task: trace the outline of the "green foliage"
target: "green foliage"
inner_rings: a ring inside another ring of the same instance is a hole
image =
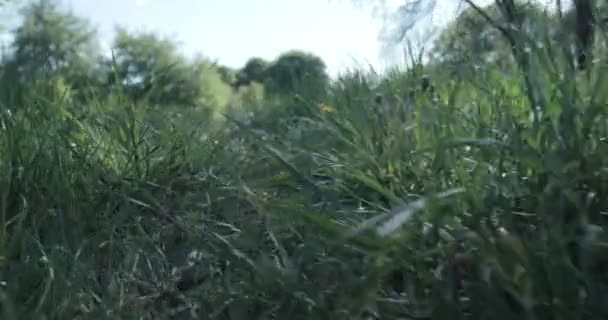
[[[250,58],[245,65],[238,73],[235,85],[237,87],[250,84],[252,82],[264,83],[266,79],[267,73],[270,63],[260,58]]]
[[[433,63],[449,67],[465,66],[473,64],[477,67],[486,64],[499,65],[505,72],[517,65],[512,55],[509,41],[499,29],[508,26],[507,22],[497,3],[493,3],[480,8],[486,13],[487,17],[482,16],[471,6],[467,6],[443,31],[435,41],[431,55]],[[522,27],[514,33],[527,48],[543,45],[547,47],[555,53],[562,54],[566,50],[568,55],[574,55],[577,41],[575,32],[576,26],[576,9],[571,5],[561,15],[554,10],[550,10],[537,1],[515,1],[519,14],[522,18]],[[599,17],[605,16],[606,7],[605,3],[596,3],[594,7],[594,14],[597,19],[596,26],[605,29],[605,21]],[[596,36],[593,56],[602,55],[605,50],[605,39],[601,36]],[[490,23],[486,18],[492,19]]]
[[[229,83],[225,82],[224,77],[217,67],[210,63],[205,59],[197,59],[193,64],[196,79],[199,84],[199,96],[197,100],[198,105],[209,107],[216,112],[221,112],[225,108],[232,96],[232,89]]]
[[[465,64],[474,62],[478,65],[487,64],[500,65],[505,71],[516,64],[512,56],[509,43],[495,26],[506,26],[505,18],[496,4],[491,4],[482,8],[495,24],[490,23],[474,9],[468,6],[448,25],[435,41],[432,56],[434,60],[449,65]],[[542,6],[535,2],[527,1],[517,1],[518,6],[524,19],[521,32],[525,33],[525,37],[529,38],[529,43],[545,42],[545,35],[551,40],[553,45],[559,40],[563,46],[564,33],[558,33],[560,23],[555,13],[546,12]]]
[[[312,54],[299,51],[290,51],[281,55],[274,61],[270,63],[260,58],[251,58],[246,64],[237,74],[235,83],[235,87],[238,91],[240,87],[247,87],[251,85],[263,84],[266,95],[277,97],[291,97],[298,95],[311,99],[317,99],[324,96],[329,84],[329,77],[326,72],[326,67],[322,59]]]
[[[22,12],[23,23],[14,32],[14,39],[12,45],[12,58],[7,67],[15,69],[19,75],[22,82],[29,81],[42,75],[62,75],[70,85],[76,85],[87,79],[91,68],[99,54],[95,37],[96,33],[86,21],[69,13],[62,12],[53,0],[40,0],[28,5]]]
[[[119,27],[113,48],[114,65],[116,69],[114,73],[110,74],[110,78],[121,80],[122,85],[131,97],[137,100],[144,99],[153,105],[177,105],[187,107],[202,107],[217,111],[224,107],[230,97],[231,91],[230,86],[224,82],[222,75],[212,63],[203,58],[197,58],[193,61],[189,61],[179,53],[175,44],[167,39],[163,39],[153,33],[131,33]]]
[[[283,54],[268,67],[266,80],[267,88],[270,93],[279,95],[300,92],[305,89],[308,94],[318,95],[324,92],[329,81],[324,62],[318,57],[308,53],[297,51],[292,51]]]
[[[231,68],[221,65],[217,65],[216,63],[217,70],[221,76],[223,81],[227,84],[233,85],[235,82],[237,78],[237,71]]]
[[[496,65],[483,64],[471,78],[439,66],[418,64],[379,75],[356,71],[330,82],[287,81],[292,70],[324,70],[311,58],[317,68],[302,67],[304,57],[287,55],[271,64],[266,79],[284,79],[288,100],[272,85],[253,82],[239,87],[234,96],[225,81],[228,72],[202,58],[186,61],[169,42],[149,34],[124,34],[113,66],[119,80],[105,95],[73,99],[62,75],[38,79],[19,91],[10,90],[14,74],[4,73],[0,80],[0,210],[0,316],[4,319],[551,319],[607,319],[607,238],[608,191],[606,57],[602,57],[583,74],[575,71],[567,54],[553,54],[550,44],[530,49],[528,74],[512,72]],[[226,106],[228,122],[211,123],[209,109],[178,106],[179,91],[163,90],[167,77],[198,77],[196,103]],[[544,97],[542,105],[533,105],[526,93],[531,89]],[[144,78],[150,87],[145,94],[138,91]],[[188,73],[174,75],[166,63]],[[132,99],[135,92],[155,99]],[[303,95],[323,91],[312,100]]]
[[[247,85],[238,87],[229,104],[230,109],[227,111],[231,114],[248,115],[255,112],[258,112],[268,107],[266,104],[264,86],[260,83],[256,82],[252,82]]]

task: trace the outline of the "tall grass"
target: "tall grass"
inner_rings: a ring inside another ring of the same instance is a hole
[[[133,104],[118,93],[109,97],[73,101],[50,79],[12,95],[10,80],[3,84],[0,144],[0,311],[3,319],[605,319],[608,314],[605,224],[608,194],[606,97],[603,91],[604,61],[597,63],[587,76],[576,74],[563,57],[539,48],[535,53],[535,88],[546,99],[536,123],[521,74],[484,66],[472,77],[461,77],[444,69],[418,65],[379,77],[363,71],[342,75],[322,101],[299,98],[268,102],[268,109],[249,118],[228,116],[224,123],[213,127],[191,114],[148,108],[145,103]],[[420,88],[422,74],[432,74],[433,94]]]

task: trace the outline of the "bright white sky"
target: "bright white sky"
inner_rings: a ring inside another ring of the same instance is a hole
[[[352,0],[60,0],[77,15],[89,19],[98,29],[103,46],[108,48],[113,38],[115,25],[120,25],[132,29],[152,30],[175,39],[186,54],[200,53],[225,65],[235,68],[241,68],[249,58],[254,56],[272,60],[285,51],[299,49],[314,53],[323,59],[332,75],[358,64],[365,67],[370,64],[379,71],[389,64],[402,62],[401,58],[388,58],[382,47],[379,37],[383,22],[379,16],[373,14],[373,4],[380,0],[359,0],[359,3],[370,3],[363,6],[356,6]],[[442,20],[446,19],[451,11],[445,9],[448,2],[451,9],[458,0],[439,0],[435,16]],[[408,0],[384,0],[388,6],[394,8]]]

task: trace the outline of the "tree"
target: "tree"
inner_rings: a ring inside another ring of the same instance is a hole
[[[478,62],[483,61],[491,62],[496,61],[505,61],[505,55],[510,58],[509,50],[504,50],[506,44],[499,33],[471,8],[467,8],[461,13],[443,30],[435,41],[432,53],[432,59],[438,61],[453,64],[458,64],[464,61],[474,61]],[[494,5],[488,10],[491,16],[496,17],[499,13]]]
[[[257,82],[252,82],[248,84],[238,87],[232,96],[230,102],[226,111],[233,117],[239,117],[245,119],[252,117],[255,113],[267,108],[268,106],[264,103],[265,99],[264,86]]]
[[[238,72],[236,80],[235,87],[245,86],[253,82],[264,83],[266,76],[270,63],[265,60],[261,58],[252,58],[247,61],[245,66]]]
[[[435,41],[432,53],[432,59],[436,62],[441,62],[456,65],[462,62],[474,62],[479,65],[485,63],[497,64],[503,67],[511,66],[515,63],[511,53],[510,44],[500,31],[472,7],[466,7],[443,31]],[[526,36],[532,39],[542,39],[544,31],[548,31],[552,40],[556,42],[559,34],[558,21],[556,16],[543,11],[542,7],[533,3],[520,4],[520,13],[523,17],[522,24],[522,29],[526,32]],[[491,4],[482,9],[498,26],[506,23],[497,4]]]
[[[329,78],[326,72],[326,66],[322,59],[315,55],[299,51],[291,51],[282,55],[275,61],[270,66],[267,71],[265,84],[269,93],[282,95],[296,92],[303,93],[310,95],[318,95],[324,93],[328,83]]]
[[[64,78],[69,85],[77,86],[83,83],[83,77],[88,76],[92,66],[97,60],[99,56],[99,47],[96,41],[96,32],[87,21],[67,12],[61,11],[56,2],[49,0],[40,0],[25,7],[22,13],[23,23],[14,30],[14,39],[11,46],[12,56],[9,63],[23,78],[34,78],[44,75],[59,75]]]
[[[223,82],[232,86],[236,81],[237,77],[237,71],[229,67],[215,63],[214,65],[221,76]]]
[[[163,39],[152,33],[143,32],[139,33],[131,33],[124,28],[118,27],[112,48],[115,75],[110,73],[110,77],[118,76],[116,80],[120,80],[129,95],[136,99],[142,98],[147,94],[151,94],[150,101],[161,103],[166,102],[168,92],[173,90],[179,84],[185,80],[182,71],[189,72],[184,60],[177,55],[177,49],[174,43],[167,39]],[[171,100],[175,100],[183,94],[179,92],[171,92]],[[176,75],[183,77],[177,81],[173,79]],[[183,89],[184,85],[177,88]]]
[[[515,0],[497,0],[482,9],[479,5],[483,1],[465,0],[455,0],[454,2],[466,3],[470,7],[444,30],[441,39],[435,42],[443,53],[456,48],[449,59],[465,53],[472,59],[479,58],[478,53],[491,53],[495,61],[509,61],[518,60],[518,64],[525,69],[528,63],[524,53],[518,52],[526,49],[517,47],[515,38],[522,35],[521,31],[526,28],[526,23],[538,31],[542,23],[548,22],[553,38],[562,46],[566,40],[568,50],[573,49],[579,69],[584,69],[591,54],[595,52],[594,43],[598,40],[595,31],[600,23],[605,23],[606,19],[597,19],[606,15],[597,13],[598,9],[604,9],[606,2],[591,0],[573,0],[571,8],[561,20],[562,2],[557,0],[557,14],[544,3],[536,0],[519,1]],[[419,21],[428,21],[427,16],[443,5],[437,5],[438,0],[411,0],[391,11],[384,6],[385,17],[388,17],[384,27],[384,40],[388,46],[401,43],[409,32],[420,27]],[[498,50],[495,46],[500,37],[507,45],[509,50]],[[454,38],[460,38],[463,34],[465,38],[458,42],[460,46],[455,48]],[[507,60],[502,59],[510,54],[493,54],[511,51],[516,50],[510,53],[511,57]],[[378,0],[371,3],[385,4],[386,0]],[[468,26],[462,26],[465,19],[469,22]],[[546,10],[549,14],[538,14]],[[434,59],[438,58],[436,49]],[[463,53],[464,48],[470,49]]]
[[[114,61],[116,68],[115,73],[131,97],[138,100],[143,99],[153,104],[160,105],[201,106],[215,108],[222,107],[229,99],[230,86],[223,81],[222,76],[213,63],[201,57],[197,57],[194,61],[189,61],[182,55],[178,53],[177,46],[171,41],[149,32],[131,33],[120,27],[114,42],[113,51]]]
[[[191,65],[194,73],[193,90],[199,94],[196,100],[198,105],[211,107],[215,111],[219,111],[227,105],[232,96],[232,88],[225,78],[226,76],[219,67],[211,63],[203,57],[197,57]]]

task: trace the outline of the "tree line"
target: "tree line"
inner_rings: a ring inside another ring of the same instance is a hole
[[[55,0],[39,0],[23,7],[20,11],[22,22],[10,31],[12,40],[3,51],[0,69],[2,77],[8,78],[16,85],[10,90],[14,92],[18,88],[25,91],[35,82],[52,83],[70,92],[73,99],[82,99],[94,92],[96,96],[110,95],[118,89],[137,102],[143,100],[152,105],[168,105],[184,107],[204,107],[216,110],[249,97],[259,95],[286,95],[304,86],[321,92],[329,80],[324,61],[319,57],[310,53],[299,51],[286,52],[273,61],[267,61],[260,58],[251,58],[242,69],[233,69],[201,55],[189,58],[182,54],[174,41],[153,32],[132,31],[120,26],[116,28],[115,36],[111,45],[111,54],[104,53],[100,47],[97,30],[85,19],[65,10]]]
[[[120,90],[135,101],[145,100],[148,104],[207,108],[220,111],[228,106],[243,106],[270,96],[281,96],[305,92],[309,95],[323,95],[330,82],[324,61],[316,55],[300,51],[285,52],[272,62],[254,56],[240,69],[229,68],[201,55],[189,59],[182,54],[174,41],[155,33],[134,31],[118,26],[111,46],[111,56],[101,51],[97,32],[87,20],[61,8],[55,0],[38,0],[23,7],[21,11],[21,23],[11,30],[11,43],[2,53],[0,76],[10,79],[15,85],[10,91],[28,90],[34,83],[41,82],[70,93],[72,99],[83,99],[92,94],[103,97]],[[475,61],[475,67],[486,63],[498,65],[505,69],[518,64],[508,39],[501,32],[502,27],[510,23],[505,13],[505,6],[512,2],[516,5],[519,29],[530,39],[547,39],[558,46],[565,43],[577,57],[578,65],[583,66],[595,34],[588,28],[598,24],[606,6],[599,6],[599,13],[586,20],[591,4],[588,0],[579,0],[562,15],[561,10],[549,12],[544,5],[534,1],[498,2],[479,8],[472,2],[444,29],[433,43],[427,69],[473,65],[466,62]]]

